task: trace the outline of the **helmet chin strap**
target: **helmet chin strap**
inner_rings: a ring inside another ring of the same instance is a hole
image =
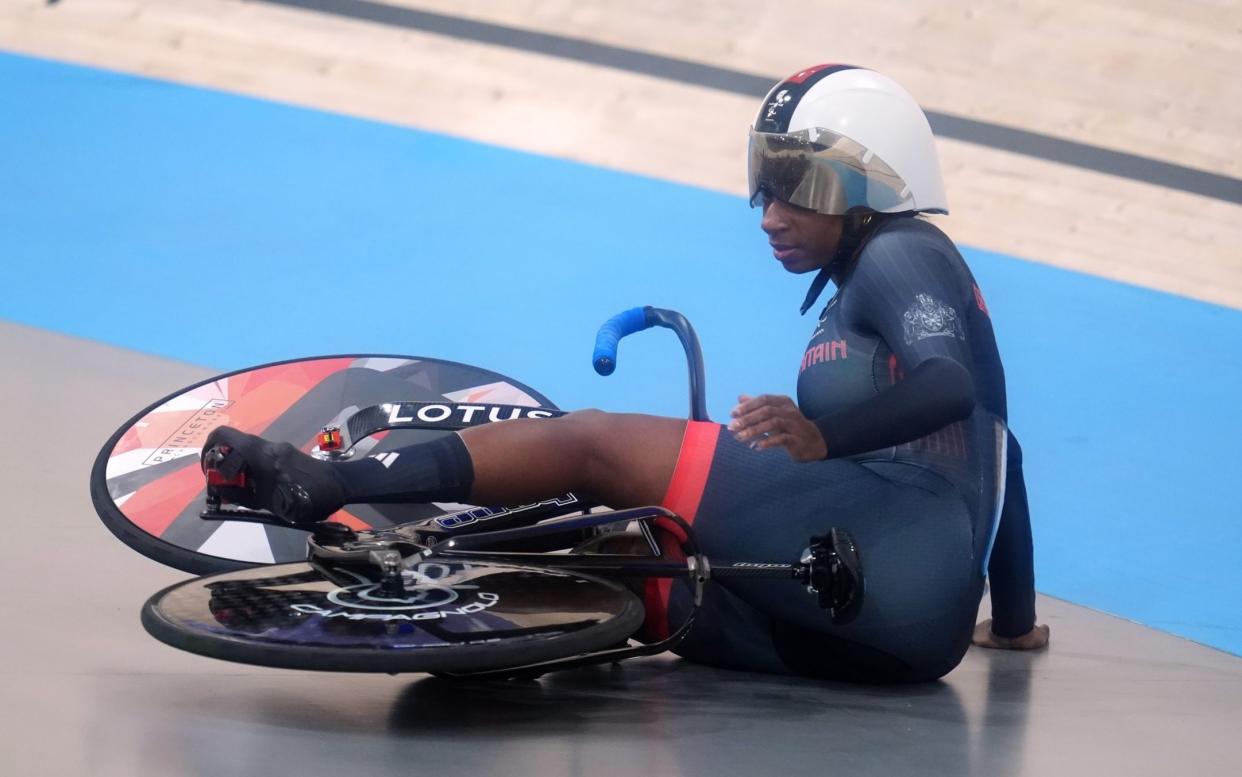
[[[869,213],[861,216],[856,216],[847,221],[840,241],[829,263],[815,276],[800,309],[803,316],[814,304],[832,277],[844,271],[859,251],[866,238],[873,232],[872,225],[881,222],[873,214]]]

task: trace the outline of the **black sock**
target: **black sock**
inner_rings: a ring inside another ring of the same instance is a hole
[[[346,503],[404,503],[459,502],[468,499],[474,482],[473,464],[469,452],[459,436],[454,432],[425,443],[416,444],[357,460],[334,464],[335,472],[345,491]]]

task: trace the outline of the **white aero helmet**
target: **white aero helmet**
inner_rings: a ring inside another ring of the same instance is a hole
[[[752,207],[765,195],[831,216],[869,212],[892,213],[909,211],[948,213],[947,200],[933,137],[927,118],[910,94],[894,81],[876,72],[848,65],[820,65],[800,71],[776,85],[765,98],[750,134],[749,188]]]

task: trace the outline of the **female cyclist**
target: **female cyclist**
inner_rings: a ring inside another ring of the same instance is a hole
[[[1004,376],[983,295],[950,239],[918,213],[948,213],[937,156],[928,122],[912,97],[893,81],[868,69],[823,65],[806,69],[777,84],[764,100],[750,134],[749,189],[776,259],[791,273],[817,273],[802,309],[805,314],[830,281],[835,285],[799,367],[797,401],[781,396],[741,397],[728,425],[584,410],[555,419],[522,419],[475,427],[375,459],[332,464],[227,427],[215,431],[205,447],[224,446],[251,471],[250,490],[229,495],[237,503],[271,510],[294,523],[320,520],[353,502],[456,501],[492,505],[529,503],[571,491],[618,509],[659,503],[692,523],[704,554],[741,560],[796,557],[810,538],[838,526],[855,537],[867,585],[864,604],[854,621],[836,625],[811,597],[789,597],[786,589],[761,581],[731,581],[710,587],[695,629],[676,651],[686,658],[721,666],[861,681],[915,681],[939,678],[958,664],[972,639],[991,647],[1034,648],[1047,643],[1047,628],[1035,626],[1030,531],[1019,446],[1008,428]],[[648,637],[661,637],[690,605],[689,592],[665,580],[647,584]],[[974,626],[990,549],[994,620]]]

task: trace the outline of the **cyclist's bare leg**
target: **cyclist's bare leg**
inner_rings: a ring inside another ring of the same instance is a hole
[[[659,503],[665,495],[677,461],[686,424],[685,420],[634,414],[618,414],[587,410],[552,419],[521,419],[469,428],[459,433],[471,456],[475,475],[470,501],[479,504],[522,504],[573,491],[617,509]]]
[[[617,509],[659,503],[665,495],[678,458],[686,421],[648,416],[584,411],[553,419],[519,419],[462,430],[459,438],[441,438],[399,449],[386,461],[373,457],[338,463],[321,462],[287,443],[276,443],[226,426],[213,430],[205,443],[205,455],[220,457],[208,465],[220,473],[245,466],[247,485],[219,485],[217,495],[229,503],[271,511],[291,523],[306,524],[322,520],[346,503],[463,501],[491,505],[527,504],[570,492]]]

